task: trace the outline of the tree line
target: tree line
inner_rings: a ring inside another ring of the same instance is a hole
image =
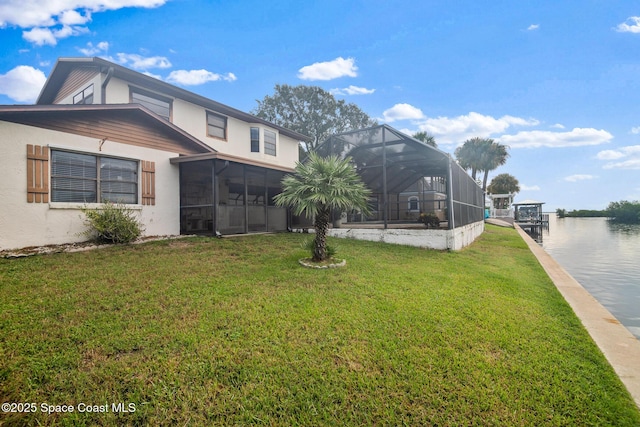
[[[564,209],[557,209],[556,212],[559,218],[572,217],[606,217],[613,222],[631,224],[640,223],[640,201],[629,201],[624,200],[616,202],[610,202],[605,210],[577,210],[567,211]]]

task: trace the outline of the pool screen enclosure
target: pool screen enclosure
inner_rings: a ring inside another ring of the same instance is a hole
[[[353,215],[349,220],[374,221],[382,223],[386,229],[390,222],[400,222],[414,219],[408,214],[412,211],[427,212],[437,212],[448,229],[453,229],[484,220],[484,200],[482,188],[446,153],[421,141],[408,136],[387,125],[380,125],[375,127],[332,135],[316,149],[321,156],[337,155],[341,158],[351,157],[354,165],[363,181],[372,191],[373,195],[371,203],[374,211],[372,217],[363,218]]]

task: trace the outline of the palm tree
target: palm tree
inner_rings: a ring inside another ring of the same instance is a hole
[[[274,197],[275,203],[279,206],[289,206],[295,215],[300,215],[305,212],[308,217],[314,217],[315,239],[312,260],[316,262],[325,261],[328,257],[326,247],[326,237],[332,209],[344,211],[352,209],[359,209],[365,214],[369,214],[370,210],[367,203],[371,192],[360,179],[349,157],[341,159],[336,156],[331,156],[324,158],[314,152],[310,152],[304,163],[297,163],[294,175],[286,175],[282,181],[283,192]]]
[[[487,192],[491,194],[501,194],[518,193],[520,190],[519,181],[513,176],[507,173],[503,173],[494,177],[490,183],[487,188]]]
[[[471,169],[472,173],[471,177],[475,180],[478,171],[484,171],[483,184],[483,191],[486,190],[488,176],[488,172],[493,170],[500,166],[505,164],[508,157],[507,147],[501,144],[497,143],[492,139],[475,137],[465,141],[463,145],[457,148],[454,153],[460,166],[465,169]]]
[[[487,145],[487,140],[476,137],[465,141],[462,146],[457,147],[454,153],[459,164],[464,170],[471,169],[472,175],[472,179],[476,180],[477,171],[481,169],[481,154],[483,150],[483,146]]]
[[[421,132],[417,132],[412,135],[413,138],[421,141],[433,147],[437,148],[437,144],[434,136],[429,133],[425,131],[419,131]]]
[[[483,191],[486,191],[487,185],[488,173],[505,164],[509,155],[507,151],[507,146],[495,142],[491,139],[488,138],[489,144],[483,145],[483,149],[481,155],[480,170],[484,171],[483,184]]]

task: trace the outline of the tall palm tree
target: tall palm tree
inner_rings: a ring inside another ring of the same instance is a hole
[[[494,170],[498,167],[505,164],[508,157],[507,147],[501,144],[497,143],[492,139],[475,137],[465,141],[463,145],[457,148],[454,153],[460,166],[465,169],[471,169],[472,173],[472,177],[475,181],[478,171],[484,171],[483,184],[483,191],[486,190],[488,176],[488,172]]]
[[[483,147],[487,145],[487,141],[488,140],[476,137],[465,141],[462,146],[457,147],[454,153],[459,164],[465,170],[471,169],[472,175],[471,175],[474,180],[476,179],[477,172],[482,169],[481,159],[482,155]]]
[[[282,181],[283,192],[273,198],[277,205],[290,207],[295,215],[300,215],[305,212],[308,217],[314,217],[315,239],[312,260],[318,262],[328,258],[326,247],[326,237],[332,209],[344,211],[352,209],[359,209],[365,214],[370,214],[370,209],[367,203],[370,195],[370,191],[361,180],[351,162],[351,158],[340,159],[336,156],[331,156],[324,158],[314,152],[310,152],[304,163],[297,163],[294,174],[285,176]]]
[[[505,164],[509,155],[507,151],[507,146],[497,143],[490,139],[489,138],[490,144],[484,145],[481,155],[480,170],[484,171],[483,184],[483,191],[486,191],[487,185],[488,173]]]

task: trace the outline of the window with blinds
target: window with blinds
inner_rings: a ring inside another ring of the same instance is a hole
[[[264,131],[264,152],[269,155],[276,156],[276,133],[271,131],[265,130]]]
[[[138,162],[134,161],[72,152],[53,150],[51,154],[51,198],[53,202],[101,203],[106,202],[133,204],[137,203],[138,187]]]
[[[256,127],[251,127],[250,130],[250,144],[251,152],[260,152],[260,129]]]
[[[227,138],[227,118],[207,111],[207,135],[209,136],[226,140]]]
[[[137,90],[131,90],[131,102],[134,103],[140,104],[157,114],[168,121],[171,121],[171,107],[172,105],[171,100],[167,99],[148,93]]]

